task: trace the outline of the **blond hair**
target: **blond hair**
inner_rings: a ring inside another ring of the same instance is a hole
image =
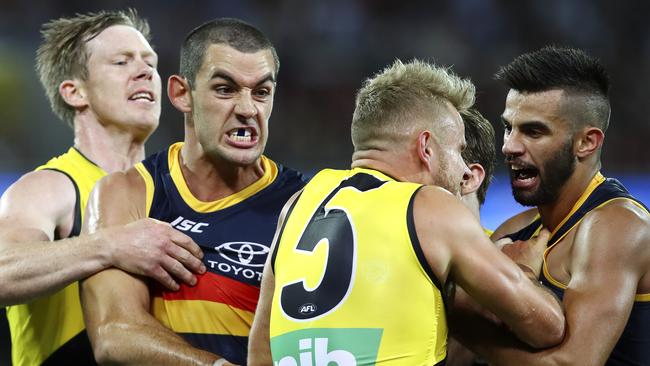
[[[366,80],[357,95],[355,109],[352,122],[352,138],[355,151],[373,148],[374,142],[393,138],[398,131],[419,120],[423,112],[431,110],[438,107],[446,101],[450,103],[459,111],[466,110],[474,104],[475,94],[475,88],[472,82],[467,79],[462,79],[446,68],[416,59],[405,64],[398,60],[371,78]]]
[[[132,27],[139,31],[149,42],[150,38],[149,26],[146,20],[139,17],[135,9],[129,9],[125,11],[102,11],[95,13],[78,14],[73,17],[56,19],[44,24],[41,31],[43,41],[37,51],[36,68],[42,85],[49,100],[52,109],[60,119],[72,126],[75,113],[75,109],[65,102],[59,92],[59,85],[65,80],[77,78],[85,80],[88,74],[87,63],[89,55],[85,44],[93,39],[104,30],[115,25],[124,25]]]

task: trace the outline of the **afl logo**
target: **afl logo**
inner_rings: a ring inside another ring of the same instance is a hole
[[[263,267],[267,256],[269,252],[269,248],[261,244],[252,242],[227,242],[214,247],[220,256],[233,263],[253,267]]]
[[[315,304],[311,303],[307,303],[302,305],[298,308],[298,312],[301,314],[305,315],[309,315],[317,311],[317,307]]]

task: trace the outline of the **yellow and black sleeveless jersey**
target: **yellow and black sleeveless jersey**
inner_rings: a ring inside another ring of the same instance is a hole
[[[82,365],[95,364],[91,347],[86,334],[79,297],[78,283],[75,282],[52,295],[34,300],[28,303],[7,307],[7,316],[11,333],[12,349],[12,362],[14,366],[41,365]],[[77,236],[80,232],[87,200],[94,185],[106,173],[74,148],[70,148],[67,153],[52,159],[35,170],[47,169],[58,171],[66,175],[73,183],[76,193],[76,200],[74,216],[74,225],[70,236]],[[54,243],[51,250],[56,250],[56,243]]]
[[[259,296],[259,288],[263,269],[275,232],[279,215],[285,203],[293,194],[305,185],[301,173],[277,164],[263,156],[262,163],[264,174],[261,178],[241,191],[213,202],[202,202],[193,196],[182,175],[179,159],[182,143],[177,143],[165,150],[149,157],[135,167],[146,182],[147,206],[147,216],[169,223],[189,236],[201,247],[204,254],[203,261],[207,269],[206,273],[199,276],[196,286],[181,285],[179,291],[170,291],[157,284],[152,284],[152,313],[163,324],[180,335],[195,347],[213,352],[237,364],[246,364],[248,336]]]
[[[416,235],[413,218],[413,198],[421,185],[399,182],[375,170],[357,168],[350,170],[323,170],[312,179],[290,209],[280,234],[272,259],[275,281],[270,322],[271,349],[274,365],[376,365],[434,365],[443,363],[446,357],[447,327],[441,287],[426,262]]]
[[[604,177],[599,172],[592,180],[587,188],[569,213],[552,233],[548,243],[548,247],[544,255],[543,269],[540,280],[544,285],[550,289],[562,300],[567,285],[552,277],[548,270],[546,259],[548,255],[564,237],[580,223],[586,214],[615,200],[628,200],[648,212],[648,208],[630,194],[627,190],[618,180]],[[637,294],[628,321],[620,338],[614,348],[606,364],[608,366],[639,365],[650,365],[650,294]],[[528,226],[513,234],[507,235],[513,240],[527,240],[536,235],[541,229],[542,223],[539,217]]]

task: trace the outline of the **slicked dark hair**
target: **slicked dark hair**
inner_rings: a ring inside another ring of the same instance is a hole
[[[562,89],[571,93],[584,95],[588,97],[588,119],[598,127],[605,131],[609,122],[609,77],[604,67],[598,59],[587,54],[582,50],[566,47],[548,46],[539,50],[520,55],[507,65],[501,68],[495,75],[495,79],[504,81],[510,88],[520,92],[540,92],[555,89]]]
[[[477,196],[480,206],[485,202],[486,193],[492,180],[496,161],[495,132],[493,127],[489,121],[481,115],[479,111],[473,108],[468,109],[470,110],[462,111],[460,113],[464,123],[465,131],[466,147],[461,154],[466,164],[472,164],[477,163],[481,165],[485,172],[485,177],[477,192]]]
[[[180,75],[184,77],[193,89],[196,80],[196,76],[203,63],[205,52],[210,45],[215,44],[222,44],[230,46],[240,52],[247,53],[253,53],[262,50],[270,50],[273,56],[275,69],[274,76],[276,80],[280,65],[277,53],[273,45],[266,35],[258,29],[250,24],[238,19],[232,18],[219,18],[203,24],[192,30],[186,37],[181,48],[180,61]]]

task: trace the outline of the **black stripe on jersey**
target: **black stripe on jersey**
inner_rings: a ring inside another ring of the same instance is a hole
[[[75,196],[76,196],[75,200],[74,217],[73,226],[70,233],[67,237],[73,237],[78,236],[81,232],[82,221],[81,220],[82,214],[81,216],[80,197],[80,193],[77,184],[73,178],[67,173],[61,170],[53,168],[46,168],[42,170],[49,170],[58,172],[64,174],[72,183],[74,187],[75,191]],[[54,239],[56,240],[63,239],[57,237]]]
[[[421,185],[417,190],[414,191],[410,199],[407,211],[407,227],[412,245],[415,253],[421,266],[427,274],[431,280],[441,293],[444,292],[440,282],[434,274],[430,267],[422,250],[417,234],[414,221],[413,206],[414,200],[416,195],[422,187]]]

